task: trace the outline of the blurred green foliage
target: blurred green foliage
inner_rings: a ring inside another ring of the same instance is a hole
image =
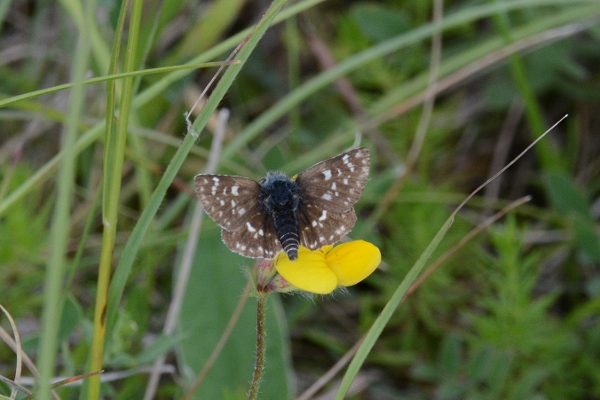
[[[324,298],[285,296],[275,299],[269,310],[269,352],[263,393],[281,392],[280,399],[305,389],[329,369],[369,329],[397,287],[457,204],[495,171],[523,150],[536,137],[536,117],[548,126],[568,112],[571,117],[543,140],[551,152],[532,151],[500,177],[498,194],[486,200],[481,193],[468,203],[431,259],[432,264],[488,216],[517,198],[531,194],[533,199],[473,239],[442,264],[414,293],[405,298],[387,325],[363,368],[368,386],[348,398],[409,399],[600,399],[600,232],[598,207],[600,151],[598,105],[600,98],[600,5],[596,1],[550,2],[504,2],[512,8],[501,12],[503,2],[445,2],[444,16],[454,22],[443,31],[439,82],[461,71],[466,74],[438,94],[419,157],[379,220],[370,220],[403,172],[422,114],[422,101],[414,98],[425,91],[431,60],[430,50],[432,2],[413,1],[322,2],[269,29],[221,104],[231,111],[224,153],[261,117],[268,126],[221,161],[218,171],[259,178],[273,168],[293,174],[352,145],[358,132],[372,154],[372,176],[357,208],[359,219],[352,236],[376,243],[384,255],[381,269],[360,285]],[[204,169],[215,125],[208,125],[167,193],[136,258],[105,353],[106,370],[123,371],[150,365],[162,354],[178,370],[163,376],[155,398],[179,398],[207,360],[242,293],[246,269],[253,263],[227,253],[212,222],[205,222],[177,333],[169,338],[162,330],[189,225],[192,177]],[[55,199],[55,157],[59,149],[66,92],[57,92],[0,107],[0,302],[20,325],[24,352],[34,356],[37,348],[49,230]],[[72,214],[67,223],[71,233],[66,270],[74,274],[65,279],[57,374],[71,376],[83,373],[89,355],[98,264],[101,250],[102,221],[96,195],[102,172],[103,141],[96,135],[79,154]],[[171,81],[131,112],[115,253],[116,262],[156,186],[187,131],[182,117],[216,70],[201,69]],[[58,4],[12,1],[6,9],[0,7],[0,48],[7,49],[0,67],[0,100],[69,81],[69,61],[75,47],[74,16]],[[212,59],[223,60],[231,49],[222,43],[256,21],[263,13],[262,2],[182,1],[145,2],[138,59],[142,68],[182,64],[216,46],[223,46]],[[248,299],[248,309],[200,393],[232,399],[244,398],[254,355],[253,299]],[[341,63],[404,37],[408,44],[373,59],[366,59],[344,76],[352,91],[344,92],[331,83],[293,104],[279,104],[286,95],[302,96],[311,80],[333,72]],[[119,4],[106,0],[98,4],[99,39],[89,71],[95,76],[105,75],[102,48],[111,49]],[[103,384],[103,393],[111,399],[141,398],[148,375],[136,374]],[[90,85],[80,137],[105,116],[105,91],[103,85]],[[0,375],[13,379],[15,355],[6,345],[0,345]],[[166,82],[163,75],[147,75],[136,82],[138,94]],[[507,37],[524,48],[509,61]],[[78,398],[79,388],[59,388],[61,398]],[[336,62],[327,73],[321,62],[327,55]],[[9,395],[10,387],[0,382],[0,394]],[[493,55],[498,59],[487,66],[482,62]],[[0,319],[3,329],[10,330],[5,318]]]

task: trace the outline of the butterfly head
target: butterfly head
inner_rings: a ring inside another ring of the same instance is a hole
[[[268,172],[262,182],[262,201],[264,206],[268,211],[273,212],[280,209],[295,210],[299,204],[299,188],[297,183],[293,181],[284,174],[280,172]]]

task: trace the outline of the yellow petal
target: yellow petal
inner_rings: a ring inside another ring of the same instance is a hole
[[[324,256],[335,247],[334,246],[333,244],[329,245],[324,246],[318,250],[315,250],[321,252]]]
[[[334,272],[326,265],[324,252],[318,251],[312,251],[301,246],[299,249],[298,259],[294,261],[290,261],[283,251],[276,260],[276,268],[280,275],[284,277],[288,282],[300,289],[310,292],[320,294],[327,294],[332,292],[338,285],[337,278]]]
[[[325,261],[328,266],[337,275],[338,284],[342,286],[352,286],[368,277],[378,266],[381,260],[381,254],[379,249],[371,243],[360,240],[344,243],[337,246],[326,254]]]

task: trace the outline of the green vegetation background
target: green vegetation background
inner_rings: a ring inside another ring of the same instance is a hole
[[[149,376],[145,368],[165,354],[168,367],[153,398],[181,398],[213,351],[244,291],[250,260],[231,254],[220,241],[218,226],[205,217],[175,334],[162,334],[194,208],[193,175],[204,171],[216,124],[210,107],[230,110],[217,172],[258,178],[275,168],[293,174],[347,149],[359,139],[372,153],[372,176],[356,208],[359,219],[351,237],[371,241],[381,248],[383,263],[374,275],[346,292],[324,297],[272,296],[268,311],[267,364],[261,398],[295,398],[321,377],[364,335],[457,205],[470,193],[566,113],[570,116],[522,159],[465,206],[424,269],[456,245],[460,247],[406,297],[388,321],[350,389],[348,399],[600,399],[600,235],[598,197],[600,186],[600,3],[594,0],[451,1],[443,3],[416,1],[300,1],[287,3],[262,38],[256,33],[237,58],[246,63],[228,67],[196,121],[200,137],[188,136],[184,115],[218,69],[197,67],[200,62],[223,61],[266,11],[268,3],[242,0],[132,2],[129,15],[114,0],[41,2],[16,0],[0,2],[0,302],[19,326],[22,350],[36,361],[43,376],[72,376],[86,373],[93,346],[95,308],[103,274],[113,273],[102,367],[119,375],[100,388],[108,399],[142,398]],[[254,300],[250,298],[219,357],[194,398],[245,398],[255,353]],[[496,211],[527,194],[533,198],[465,243],[460,242]],[[16,372],[16,355],[4,338],[0,346],[0,375],[12,381]],[[115,73],[138,71],[140,75],[65,88],[58,86]],[[87,393],[76,386],[57,389],[61,399],[82,398]],[[335,392],[344,368],[319,393]],[[113,234],[103,233],[102,214],[111,216]],[[183,66],[175,71],[148,72],[149,68]],[[0,381],[0,395],[9,396],[11,385]],[[7,317],[0,317],[0,326],[11,334]],[[441,12],[441,21],[433,23],[434,8]],[[431,47],[439,39],[440,53]]]

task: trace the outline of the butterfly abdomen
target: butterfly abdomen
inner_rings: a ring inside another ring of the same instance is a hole
[[[276,213],[273,215],[274,219],[274,223],[277,234],[282,247],[289,259],[293,261],[297,259],[298,255],[299,240],[298,225],[293,213],[288,211],[284,212]]]
[[[299,238],[299,225],[296,213],[300,203],[299,190],[297,184],[283,174],[279,173],[269,173],[265,178],[263,185],[262,196],[262,203],[265,211],[269,214],[281,246],[290,260],[296,260],[298,256]]]

